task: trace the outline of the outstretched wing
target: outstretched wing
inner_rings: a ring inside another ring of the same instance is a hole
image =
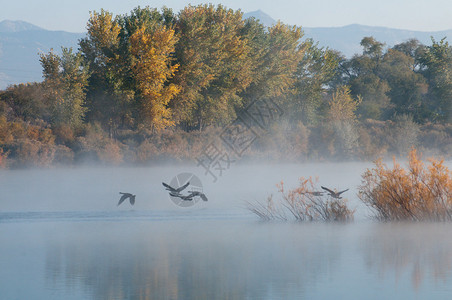
[[[121,193],[120,191],[120,194],[123,194],[120,199],[117,205],[118,206],[126,199],[131,195],[127,193]]]
[[[130,204],[133,205],[135,204],[135,196],[131,196],[130,199]]]
[[[187,182],[186,184],[176,189],[174,190],[179,193],[183,190],[190,185],[190,182]]]
[[[197,191],[192,191],[189,196],[192,197],[200,196],[203,201],[208,201],[208,200],[205,194],[201,192]]]
[[[346,189],[346,190],[341,191],[336,194],[339,195],[349,190],[350,189]]]
[[[184,196],[178,197],[185,201],[192,201],[193,200],[193,196],[191,195],[187,195],[189,196]]]
[[[179,193],[174,192],[170,192],[169,195],[173,197],[179,197],[179,198],[183,197],[183,195]]]
[[[168,191],[173,192],[177,192],[177,190],[169,185],[163,182],[162,183],[162,184]]]
[[[327,191],[331,194],[335,194],[335,192],[323,186],[321,186],[321,188]]]
[[[205,194],[201,193],[199,194],[201,195],[199,195],[203,201],[208,201],[208,199]]]

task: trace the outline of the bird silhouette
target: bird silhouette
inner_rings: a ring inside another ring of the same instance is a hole
[[[200,196],[199,197],[204,201],[208,201],[208,199],[204,193],[197,191],[190,191],[188,195],[184,195],[180,193],[176,193],[170,192],[170,196],[175,197],[177,197],[185,201],[192,201],[194,197]]]
[[[339,195],[341,194],[349,190],[349,189],[344,190],[339,192],[335,192],[330,189],[329,189],[325,187],[321,186],[322,189],[326,190],[329,194],[329,196],[330,196],[337,199],[341,199],[343,198]]]
[[[191,201],[193,200],[193,196],[191,195],[185,195],[178,193],[171,193],[170,191],[169,195],[173,197],[177,197],[185,201]]]
[[[130,204],[133,205],[134,205],[135,201],[135,197],[137,196],[130,193],[127,193],[119,192],[119,194],[123,194],[122,195],[117,205],[118,206],[128,198],[129,198]]]
[[[178,194],[180,195],[176,196],[185,201],[191,201],[193,200],[193,196],[189,195],[183,196],[185,195]]]
[[[198,196],[201,197],[202,200],[204,201],[208,201],[208,199],[204,193],[197,191],[191,191],[189,195],[189,196],[194,197]]]
[[[178,188],[175,188],[163,182],[162,183],[162,184],[166,189],[167,190],[171,193],[178,194],[186,188],[190,183],[191,182],[188,182],[182,186]]]

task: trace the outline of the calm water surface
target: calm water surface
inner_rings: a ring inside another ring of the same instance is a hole
[[[255,299],[452,299],[452,223],[375,223],[365,218],[368,213],[356,198],[356,189],[360,182],[360,175],[369,164],[326,164],[319,165],[236,166],[215,183],[197,169],[169,167],[146,168],[3,171],[0,177],[0,299]],[[244,209],[244,200],[261,200],[271,193],[276,194],[275,184],[283,179],[289,187],[295,186],[298,176],[319,176],[320,183],[335,188],[350,188],[347,196],[357,211],[356,222],[348,224],[330,224],[262,223]],[[171,202],[160,183],[186,171],[198,173],[210,201],[187,208],[179,208]],[[136,206],[127,205],[116,206],[120,191],[137,193]]]

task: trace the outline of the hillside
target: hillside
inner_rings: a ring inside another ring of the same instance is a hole
[[[352,56],[356,53],[361,53],[360,40],[366,36],[372,36],[378,41],[386,43],[387,46],[390,47],[413,38],[418,40],[425,45],[431,44],[431,38],[432,36],[437,40],[447,37],[449,41],[452,36],[452,30],[431,32],[427,32],[403,30],[383,27],[366,26],[364,25],[355,24],[341,27],[313,28],[303,27],[306,37],[312,38],[322,46],[338,50],[348,57]]]
[[[413,38],[417,39],[424,44],[431,44],[431,35],[437,40],[447,37],[450,42],[452,35],[452,29],[444,31],[428,32],[404,30],[384,27],[369,26],[354,24],[341,27],[316,27],[314,28],[302,26],[302,20],[299,23],[303,30],[306,38],[311,38],[318,42],[322,46],[337,50],[341,52],[348,57],[350,57],[357,53],[361,53],[360,40],[366,36],[372,36],[379,41],[386,43],[387,46],[392,46]],[[244,18],[254,17],[259,20],[266,26],[270,26],[277,22],[267,14],[260,10],[244,14]]]
[[[39,61],[39,53],[44,52],[48,52],[52,47],[58,53],[62,46],[77,48],[77,41],[85,35],[81,33],[72,33],[61,31],[52,31],[46,30],[29,23],[21,21],[11,21],[7,20],[0,22],[0,89],[4,89],[7,85],[24,82],[37,81],[41,81],[41,67]]]

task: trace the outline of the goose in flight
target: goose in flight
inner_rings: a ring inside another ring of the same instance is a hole
[[[128,198],[129,198],[130,204],[133,205],[134,205],[135,201],[135,197],[137,196],[130,193],[125,193],[121,192],[118,194],[122,194],[122,195],[117,205],[118,206]]]
[[[177,197],[185,201],[192,201],[194,197],[200,196],[199,197],[204,201],[208,201],[208,199],[204,193],[197,191],[192,191],[187,195],[183,195],[179,193],[175,193],[169,192],[170,196],[175,197]]]
[[[185,196],[179,193],[178,194],[170,193],[170,196],[175,197],[177,197],[185,201],[191,201],[193,200],[193,196],[191,195],[187,195]]]
[[[168,191],[171,193],[176,194],[180,194],[180,192],[184,190],[184,189],[190,185],[190,182],[188,182],[182,186],[178,188],[171,187],[171,186],[163,182],[162,183],[163,185],[166,189]]]
[[[331,197],[338,199],[342,199],[342,197],[340,195],[345,192],[349,190],[349,189],[344,190],[339,192],[335,192],[325,187],[321,186],[321,188],[328,192]]]
[[[197,191],[191,191],[189,196],[193,197],[191,198],[198,196],[204,201],[208,201],[208,199],[204,193]]]

